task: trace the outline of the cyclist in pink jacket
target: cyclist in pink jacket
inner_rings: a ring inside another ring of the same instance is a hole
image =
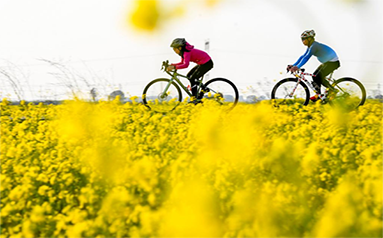
[[[182,57],[182,61],[179,63],[172,64],[168,67],[168,71],[176,69],[183,69],[188,67],[191,62],[198,64],[188,72],[187,76],[191,84],[191,88],[193,96],[199,99],[202,99],[197,96],[197,84],[196,80],[200,78],[204,75],[211,69],[213,68],[213,62],[210,56],[205,52],[201,50],[196,49],[191,45],[183,38],[176,38],[170,45],[176,53]]]

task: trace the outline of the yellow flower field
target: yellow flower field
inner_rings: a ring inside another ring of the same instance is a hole
[[[370,100],[356,111],[346,112],[328,105],[314,104],[305,107],[294,105],[275,108],[267,100],[257,104],[240,104],[230,112],[207,102],[197,105],[182,104],[169,114],[154,113],[139,103],[121,104],[117,101],[94,103],[75,101],[56,106],[24,104],[13,106],[3,99],[1,110],[1,237],[382,237],[382,103]]]

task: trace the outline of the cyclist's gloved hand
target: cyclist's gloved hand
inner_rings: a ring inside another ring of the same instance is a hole
[[[290,70],[292,66],[293,68],[293,65],[288,65],[286,69],[288,73]]]
[[[170,65],[167,67],[167,71],[170,71],[175,69],[175,66],[174,65]]]
[[[290,69],[290,72],[293,73],[299,70],[300,69],[296,66],[292,66]]]

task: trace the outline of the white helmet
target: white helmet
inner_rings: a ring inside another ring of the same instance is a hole
[[[313,30],[308,30],[304,31],[301,35],[301,39],[305,39],[310,37],[314,38],[315,36],[315,31]]]

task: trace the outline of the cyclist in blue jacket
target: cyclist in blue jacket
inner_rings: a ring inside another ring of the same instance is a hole
[[[303,66],[310,58],[314,54],[322,64],[315,70],[313,78],[314,82],[313,84],[318,92],[321,95],[321,86],[322,84],[327,88],[333,93],[336,93],[337,90],[333,88],[325,77],[331,73],[335,70],[340,67],[339,59],[337,55],[333,49],[328,46],[321,43],[315,41],[315,30],[305,30],[301,35],[301,39],[304,45],[308,47],[305,53],[292,65],[288,65],[287,70],[293,73]],[[320,98],[316,95],[309,98],[315,102]]]

